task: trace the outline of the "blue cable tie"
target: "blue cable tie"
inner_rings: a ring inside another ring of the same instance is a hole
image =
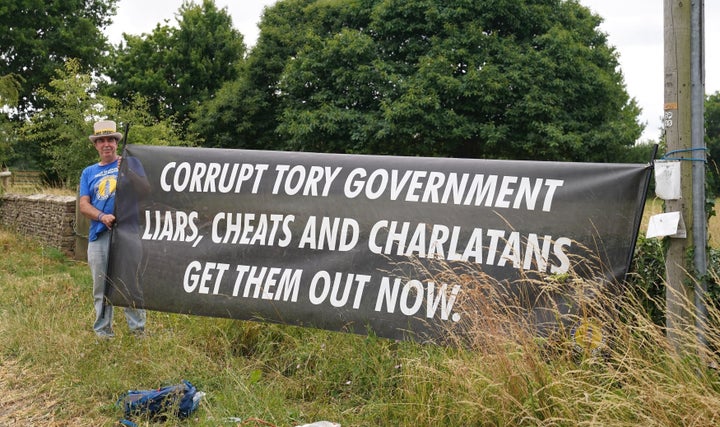
[[[689,152],[696,151],[707,151],[706,146],[701,148],[696,148],[684,149],[674,150],[667,153],[661,157],[661,160],[667,160],[669,156],[679,153]],[[670,160],[693,161],[701,161],[707,163],[707,158],[675,158]]]

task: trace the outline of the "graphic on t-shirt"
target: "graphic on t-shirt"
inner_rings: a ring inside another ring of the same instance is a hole
[[[106,200],[113,195],[116,189],[117,182],[115,176],[107,176],[102,179],[99,183],[97,189],[97,200]]]

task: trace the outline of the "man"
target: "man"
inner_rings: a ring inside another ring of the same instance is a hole
[[[96,317],[93,329],[99,338],[110,338],[114,336],[112,325],[113,306],[105,303],[105,286],[110,245],[110,230],[115,224],[114,208],[119,168],[121,157],[117,154],[118,144],[124,135],[116,131],[115,121],[104,120],[94,124],[94,133],[88,137],[98,152],[101,161],[84,169],[81,176],[79,194],[79,208],[81,213],[91,220],[88,239],[88,262],[93,278],[93,292]],[[143,334],[145,326],[146,316],[145,310],[125,307],[125,315],[130,331],[136,334]]]

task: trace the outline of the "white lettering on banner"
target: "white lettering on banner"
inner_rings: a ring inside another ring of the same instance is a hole
[[[564,185],[564,179],[540,178],[417,170],[377,169],[369,171],[364,168],[355,168],[349,172],[343,185],[343,195],[352,200],[362,195],[373,201],[384,197],[394,201],[488,207],[495,208],[551,211],[557,189]],[[214,193],[240,193],[244,191],[254,194],[258,194],[264,174],[269,168],[269,164],[180,162],[169,162],[164,166],[160,175],[160,188],[166,192]],[[274,167],[275,175],[271,193],[293,196],[328,197],[331,193],[332,187],[343,168],[338,166],[314,166],[279,164]]]
[[[273,267],[259,266],[238,265],[236,269],[238,275],[235,281],[232,296],[239,296],[242,287],[242,297],[249,298],[282,301],[288,301],[297,302],[299,289],[303,271],[302,269],[292,269]]]
[[[230,264],[195,260],[186,265],[183,281],[183,288],[186,293],[195,293],[203,295],[229,295],[223,288],[224,283],[232,283],[231,297],[237,297],[288,302],[298,302],[300,288],[306,289],[309,302],[314,305],[328,304],[336,308],[350,307],[356,310],[360,310],[365,292],[372,280],[371,275],[342,272],[329,272],[321,269],[314,274],[308,286],[302,286],[303,270],[278,267],[237,265],[235,269],[237,275],[234,280],[226,274],[231,268]],[[429,319],[439,316],[440,320],[460,321],[460,314],[451,311],[461,290],[461,285],[437,284],[432,280],[425,283],[415,279],[407,280],[404,284],[400,278],[382,277],[380,285],[376,290],[374,308],[378,312],[394,313],[398,310],[405,316],[415,316],[419,314]]]
[[[138,250],[126,236],[141,239],[143,256],[143,276],[139,282],[146,306],[162,310],[376,334],[386,338],[446,342],[448,331],[464,335],[471,317],[484,314],[476,306],[486,286],[500,289],[518,309],[531,315],[527,323],[543,327],[554,320],[550,309],[563,300],[562,290],[548,289],[539,283],[555,274],[569,273],[590,279],[622,280],[632,256],[632,240],[638,229],[638,215],[649,174],[647,165],[606,165],[336,154],[128,146],[126,155],[140,161],[152,190],[129,207],[139,209],[139,227],[120,227],[109,262],[112,290],[107,297],[120,306],[128,302],[119,286],[135,270],[121,261],[127,250]],[[563,312],[563,321],[577,315],[576,306]]]
[[[385,311],[393,314],[398,306],[404,315],[413,316],[419,312],[425,303],[425,318],[434,318],[440,308],[440,319],[447,320],[451,318],[452,308],[461,289],[460,285],[454,285],[448,294],[448,285],[444,283],[438,287],[431,280],[425,285],[418,280],[412,279],[403,284],[400,278],[396,278],[391,282],[390,277],[383,277],[375,307],[375,312]],[[456,313],[452,315],[452,320],[456,322],[460,320],[460,315]]]
[[[231,244],[273,246],[287,247],[292,239],[290,225],[295,219],[295,215],[240,213],[226,213],[222,212],[215,215],[212,224],[212,239],[213,243]]]
[[[365,168],[356,168],[350,172],[345,182],[344,193],[346,197],[352,199],[362,195],[373,201],[384,196],[392,200],[411,202],[433,203],[504,208],[535,210],[538,202],[542,203],[540,209],[549,213],[557,189],[565,184],[563,180],[512,176],[487,175],[481,174],[428,172],[419,170],[400,171],[396,170],[377,169],[369,173]]]
[[[229,264],[211,262],[207,262],[203,265],[200,261],[192,261],[187,267],[185,271],[183,285],[185,292],[191,293],[196,291],[201,294],[210,294],[210,289],[207,283],[214,281],[214,286],[212,290],[212,295],[217,295],[225,272],[230,268]]]
[[[309,293],[310,302],[315,305],[321,304],[330,298],[330,304],[334,307],[344,307],[349,301],[351,292],[354,290],[354,294],[352,308],[359,309],[365,285],[371,280],[371,276],[367,275],[348,273],[343,280],[344,273],[336,272],[332,278],[328,271],[319,271],[314,276],[310,284]],[[339,292],[342,286],[342,294]]]
[[[303,165],[296,165],[292,167],[289,165],[276,165],[275,169],[277,173],[273,187],[272,194],[278,194],[282,191],[286,195],[320,196],[327,197],[333,182],[342,169],[342,167],[316,166],[307,167]],[[322,187],[321,191],[318,187]]]
[[[188,213],[181,211],[153,211],[145,210],[145,226],[141,240],[154,240],[180,242],[194,242],[195,245],[203,238],[198,235],[198,228],[196,222],[198,218],[198,213],[194,211]]]
[[[507,262],[511,262],[513,268],[545,272],[549,269],[552,274],[568,272],[570,262],[565,250],[573,243],[566,237],[561,237],[554,240],[552,236],[546,235],[541,237],[534,233],[528,233],[525,237],[518,232],[508,232],[504,230],[474,228],[467,241],[460,241],[461,227],[457,226],[449,227],[445,225],[380,220],[374,224],[370,231],[368,241],[368,249],[375,254],[392,255],[467,262],[489,265],[505,266]],[[551,250],[557,263],[550,263]],[[483,244],[484,237],[488,239],[487,244]],[[485,247],[488,254],[482,255]]]
[[[208,163],[170,162],[164,166],[160,176],[160,186],[164,192],[180,192],[231,193],[240,193],[243,188],[243,184],[248,183],[252,185],[250,192],[257,195],[263,173],[269,168],[268,164]]]
[[[302,249],[306,247],[313,249],[321,250],[325,249],[329,250],[348,251],[353,249],[357,244],[360,234],[360,228],[358,223],[355,219],[349,218],[335,218],[321,217],[319,227],[316,216],[310,216],[307,222],[299,243],[297,247]]]
[[[249,298],[268,300],[297,302],[303,270],[261,266],[238,265],[236,269],[237,275],[233,284],[232,296],[237,297],[242,293],[242,297]],[[230,270],[230,265],[225,263],[205,262],[194,260],[187,265],[183,278],[183,287],[186,293],[194,293],[209,295],[225,295],[222,289],[223,280],[226,272]]]

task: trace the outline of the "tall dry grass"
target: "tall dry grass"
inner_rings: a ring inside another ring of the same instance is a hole
[[[546,281],[528,278],[526,283],[542,290],[531,299],[553,308],[550,313],[524,309],[529,303],[522,291],[508,287],[475,270],[454,271],[448,268],[436,280],[463,284],[465,298],[458,302],[463,313],[472,313],[458,326],[446,332],[457,351],[434,364],[414,359],[413,370],[403,388],[409,400],[431,405],[433,412],[417,413],[414,419],[403,419],[408,425],[415,422],[421,425],[566,425],[570,426],[659,425],[665,426],[716,425],[720,418],[720,380],[717,350],[720,346],[720,313],[713,301],[708,301],[708,318],[704,340],[698,340],[693,301],[685,301],[689,323],[674,331],[674,340],[668,340],[665,328],[656,324],[644,308],[653,297],[640,288],[623,290],[570,275]],[[548,326],[541,338],[536,332],[539,319]],[[665,301],[654,300],[652,304],[662,307]]]
[[[92,331],[91,280],[86,266],[11,233],[0,231],[0,336],[4,337],[0,352],[0,425],[95,426],[116,424],[121,415],[114,403],[120,393],[130,388],[149,388],[187,378],[208,395],[191,421],[171,420],[169,424],[206,426],[253,425],[293,426],[326,419],[348,426],[713,426],[720,420],[720,380],[716,350],[720,345],[720,310],[711,303],[708,310],[707,346],[698,341],[692,328],[678,331],[678,340],[670,343],[662,326],[655,325],[643,308],[643,300],[651,297],[631,290],[618,294],[599,292],[597,284],[569,276],[544,283],[546,294],[578,309],[571,315],[541,316],[558,319],[551,332],[541,337],[534,330],[532,314],[519,309],[517,297],[478,272],[466,271],[458,279],[476,294],[459,303],[470,316],[463,317],[462,328],[445,331],[450,345],[436,346],[277,325],[149,312],[149,337],[138,341],[127,332],[121,313],[116,316],[116,339],[97,342]],[[144,421],[142,425],[168,425]]]

